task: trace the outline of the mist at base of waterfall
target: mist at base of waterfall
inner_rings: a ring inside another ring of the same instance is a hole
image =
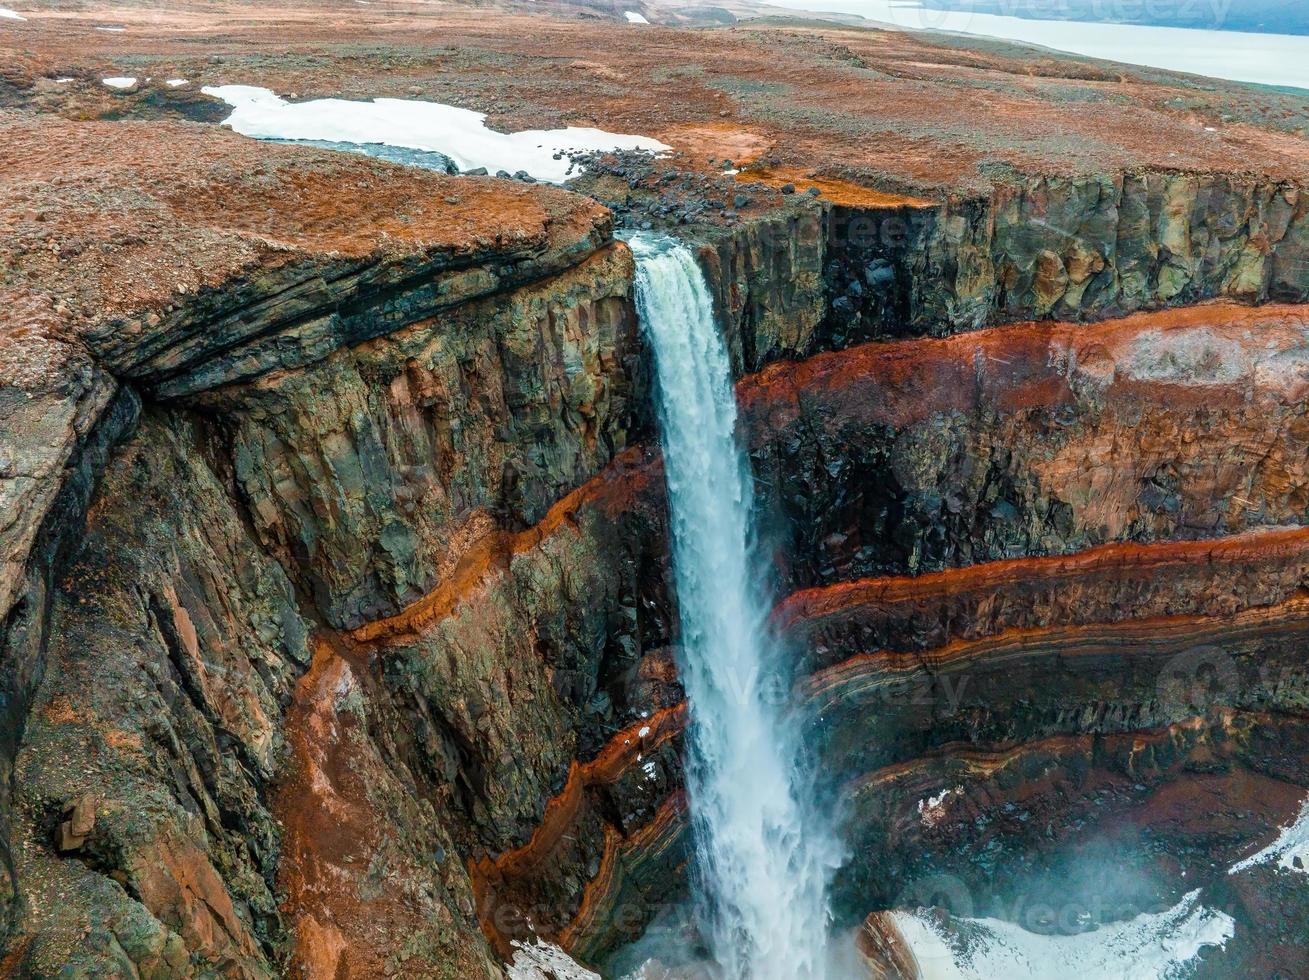
[[[711,956],[697,929],[695,909],[688,899],[664,908],[645,929],[640,939],[616,952],[599,968],[602,976],[616,980],[723,980],[724,973]],[[826,975],[833,980],[848,980],[867,977],[867,971],[855,943],[856,930],[848,930],[827,937],[825,963]]]

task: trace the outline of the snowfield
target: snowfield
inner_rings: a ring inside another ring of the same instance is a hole
[[[567,156],[568,151],[643,150],[660,153],[671,148],[647,137],[609,133],[598,129],[573,127],[554,130],[529,130],[505,135],[486,128],[486,114],[439,103],[383,98],[365,102],[335,99],[290,103],[265,88],[244,85],[206,86],[201,91],[227,102],[234,110],[223,124],[247,136],[269,139],[319,140],[363,144],[377,143],[440,153],[452,159],[462,173],[484,167],[490,174],[525,172],[537,180],[560,184],[580,171]]]
[[[1174,908],[1072,935],[1045,935],[1028,932],[1015,924],[992,918],[962,918],[954,920],[957,930],[944,931],[930,910],[893,912],[894,922],[908,942],[922,970],[923,980],[993,980],[1010,976],[1038,980],[1168,980],[1185,975],[1187,966],[1207,947],[1222,947],[1234,935],[1235,923],[1229,915],[1199,904],[1199,889],[1188,893]]]
[[[1229,870],[1229,874],[1237,874],[1249,868],[1276,860],[1279,868],[1308,874],[1309,862],[1309,800],[1306,800],[1296,820],[1290,825],[1282,829],[1277,839],[1265,848],[1235,864]]]

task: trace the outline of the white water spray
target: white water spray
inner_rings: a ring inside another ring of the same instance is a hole
[[[697,851],[697,903],[705,936],[726,980],[822,980],[827,976],[828,883],[841,854],[815,809],[798,742],[785,705],[787,684],[768,628],[763,575],[752,548],[753,496],[747,461],[736,440],[736,407],[729,357],[715,323],[709,291],[689,249],[669,239],[635,236],[630,243],[637,259],[636,296],[642,325],[655,353],[659,411],[681,629],[680,672],[692,711],[686,775]]]

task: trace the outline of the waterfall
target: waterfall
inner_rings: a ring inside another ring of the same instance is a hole
[[[840,852],[815,807],[786,703],[790,685],[768,627],[766,575],[753,550],[753,493],[748,461],[736,438],[736,408],[729,356],[716,325],[706,282],[690,250],[674,240],[637,235],[629,241],[637,260],[636,297],[642,327],[654,353],[681,634],[680,672],[692,713],[685,762],[697,861],[693,881],[702,932],[726,980],[823,980],[827,975],[828,883]]]

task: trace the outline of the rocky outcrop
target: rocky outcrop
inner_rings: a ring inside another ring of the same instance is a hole
[[[562,661],[546,667],[532,645],[518,696],[503,704],[496,723],[525,736],[541,715],[515,714],[558,679],[552,727],[537,736],[538,766],[522,787],[482,798],[482,775],[511,768],[525,742],[486,743],[488,697],[504,674],[492,649],[466,663],[435,641],[452,686],[426,690],[410,657],[331,628],[359,626],[430,592],[463,588],[499,566],[501,541],[576,519],[558,500],[602,471],[646,425],[645,373],[630,303],[631,261],[600,208],[559,190],[421,175],[333,156],[176,131],[202,164],[171,184],[151,161],[133,168],[120,152],[127,128],[63,125],[66,175],[122,196],[94,218],[118,223],[107,247],[85,248],[78,220],[56,189],[39,184],[41,153],[13,173],[10,190],[30,175],[37,205],[6,242],[5,302],[27,318],[11,327],[5,589],[4,846],[9,922],[6,967],[27,975],[333,975],[339,971],[459,977],[500,974],[480,927],[464,858],[480,835],[500,847],[520,833],[580,749],[577,732],[615,717],[600,695],[633,683],[622,668],[642,647],[617,642],[643,628],[665,646],[666,628],[637,624],[639,599],[661,581],[658,518],[608,524],[571,551],[533,555],[538,573],[485,592],[483,611],[503,599],[506,637],[555,636]],[[563,587],[589,558],[588,546],[616,556],[605,586],[590,644],[573,645],[571,607],[596,598]],[[634,534],[646,586],[623,577],[622,534]],[[248,208],[264,194],[278,208]]]
[[[1134,317],[1090,327],[1037,323],[940,340],[870,345],[792,365],[778,365],[743,383],[739,392],[757,471],[778,522],[779,546],[794,586],[802,587],[875,573],[913,573],[1020,555],[1066,553],[1118,540],[1144,541],[1213,536],[1259,526],[1302,523],[1306,516],[1303,326],[1298,308],[1199,307],[1163,315]]]
[[[524,844],[544,816],[548,801],[564,788],[575,758],[589,759],[607,743],[611,730],[635,722],[636,705],[625,704],[644,654],[669,642],[661,520],[651,513],[662,499],[661,470],[634,452],[556,505],[541,525],[473,554],[450,584],[412,608],[412,618],[363,628],[356,636],[385,635],[387,684],[410,703],[417,745],[466,807],[470,822],[468,843],[503,851]]]
[[[1052,763],[1038,747],[1062,739],[1075,748],[1066,778],[1094,788],[1101,766],[1131,781],[1137,795],[1187,783],[1182,771],[1145,779],[1156,732],[1208,725],[1227,710],[1247,718],[1264,713],[1291,746],[1303,740],[1305,693],[1295,639],[1304,629],[1303,365],[1304,331],[1299,309],[1203,307],[1084,326],[1025,323],[947,339],[870,345],[768,369],[740,385],[743,413],[765,494],[773,502],[778,558],[798,592],[781,602],[775,619],[790,640],[820,768],[835,776],[852,854],[837,883],[838,907],[852,916],[902,903],[915,875],[963,866],[939,854],[908,859],[902,828],[932,825],[960,792],[986,800],[938,839],[977,842],[972,861],[1041,852],[1033,834],[1066,818],[1078,828],[1101,802],[1090,789],[1046,788]],[[993,751],[1032,761],[989,789],[973,760]],[[886,773],[934,773],[894,805],[872,788]],[[1267,764],[1265,739],[1231,764],[1294,782],[1293,770]],[[1217,740],[1240,743],[1250,726],[1239,721]],[[1035,812],[1022,801],[1049,792],[1049,810]],[[925,759],[956,759],[945,777]],[[1117,761],[1089,761],[1113,745]],[[982,831],[999,820],[994,840]]]
[[[386,689],[367,653],[336,637],[319,640],[311,667],[300,679],[285,722],[291,756],[272,800],[272,810],[285,834],[277,879],[290,936],[289,962],[297,974],[309,977],[398,975],[449,978],[494,978],[502,973],[478,931],[474,892],[448,828],[455,822],[441,783],[431,780],[429,761],[410,752],[407,714]]]
[[[307,629],[284,571],[256,550],[221,478],[202,461],[195,423],[151,415],[107,467],[76,555],[56,572],[46,611],[49,629],[40,650],[42,664],[14,766],[13,837],[18,887],[17,932],[26,938],[20,963],[30,975],[55,974],[64,963],[86,971],[132,969],[154,976],[183,971],[191,960],[230,963],[239,974],[266,975],[268,953],[281,939],[273,885],[279,838],[263,798],[283,754],[282,704],[308,659]],[[83,840],[55,840],[51,830],[76,806],[86,810]]]
[[[846,899],[876,893],[879,905],[931,898],[929,879],[951,883],[955,890],[941,906],[966,915],[987,915],[1041,866],[1055,864],[1060,850],[1072,842],[1111,838],[1121,817],[1134,811],[1163,838],[1150,848],[1171,853],[1195,872],[1208,873],[1213,855],[1204,853],[1200,837],[1227,850],[1233,864],[1241,852],[1293,817],[1306,793],[1304,767],[1297,754],[1306,742],[1303,722],[1276,714],[1216,708],[1208,718],[1194,717],[1141,732],[1092,736],[1067,735],[992,745],[953,743],[909,761],[874,771],[849,785],[850,802],[867,834],[860,831],[855,845],[877,851],[862,867],[860,883],[847,882]],[[1221,809],[1178,812],[1188,784],[1215,784],[1195,798],[1217,797]],[[1172,873],[1151,887],[1189,890]],[[1165,820],[1148,820],[1149,809],[1168,813]],[[1143,906],[1156,896],[1134,896]],[[1123,852],[1124,860],[1142,860]]]
[[[883,652],[908,654],[970,642],[1006,629],[1027,635],[1055,625],[1073,627],[1145,617],[1166,617],[1190,613],[1228,617],[1253,607],[1274,605],[1295,595],[1309,573],[1309,527],[1261,530],[1229,537],[1145,544],[1118,543],[1099,546],[1068,556],[1033,557],[988,562],[919,575],[868,578],[795,592],[778,604],[773,618],[785,641],[803,660],[798,669],[805,674],[831,667],[855,653]]]
[[[738,372],[748,375],[778,361],[849,348],[873,340],[944,335],[1030,319],[1090,322],[1215,300],[1246,303],[1302,303],[1309,297],[1309,212],[1304,191],[1294,182],[1151,170],[1082,177],[1035,176],[1008,171],[987,196],[948,195],[938,200],[880,193],[842,180],[794,178],[822,192],[818,197],[778,197],[779,172],[767,168],[742,172],[738,186],[751,203],[746,213],[724,225],[701,218],[673,231],[698,243]],[[647,163],[633,191],[623,185],[620,207],[643,208],[659,222],[661,197],[673,177],[653,173]]]
[[[825,270],[831,309],[820,333],[841,346],[875,337],[941,335],[1007,321],[1047,317],[1065,320],[1097,320],[1218,298],[1246,302],[1305,302],[1309,257],[1309,199],[1297,184],[1220,175],[1147,171],[1083,177],[1032,177],[1011,173],[985,198],[950,197],[940,207],[833,208],[829,217]]]
[[[83,515],[114,446],[135,426],[139,404],[133,392],[121,389],[72,345],[26,336],[4,346],[5,383],[0,386],[0,448],[6,469],[0,488],[4,502],[0,544],[5,553],[0,573],[0,666],[0,868],[0,897],[6,934],[12,934],[19,911],[12,822],[16,756],[36,689],[45,679],[51,625],[48,614],[57,576],[80,542]]]
[[[597,758],[573,766],[563,792],[549,803],[540,825],[524,846],[475,861],[470,869],[479,895],[479,911],[488,934],[502,948],[515,939],[523,941],[534,935],[555,938],[587,960],[623,941],[635,941],[638,927],[662,899],[661,888],[685,860],[683,804],[680,800],[681,767],[677,741],[686,723],[684,703],[660,710],[618,732]],[[660,875],[652,865],[670,860],[673,864]]]
[[[421,321],[380,341],[346,347],[308,370],[279,373],[256,384],[215,392],[197,400],[203,409],[226,418],[235,476],[262,542],[294,572],[333,626],[348,628],[396,612],[435,587],[473,544],[496,528],[519,529],[537,523],[558,499],[594,475],[634,438],[646,435],[648,414],[645,376],[630,299],[631,256],[624,246],[612,246],[564,274]]]
[[[13,216],[3,253],[12,273],[0,286],[0,300],[28,333],[75,339],[100,368],[164,400],[317,362],[337,349],[404,328],[461,304],[568,270],[611,241],[610,215],[599,206],[561,190],[414,171],[322,150],[251,142],[231,134],[166,123],[72,123],[0,115],[6,145],[24,149],[6,161]],[[133,152],[135,147],[167,140],[171,154]],[[73,208],[67,188],[77,184],[93,189]],[[45,178],[57,168],[66,183],[52,185]]]
[[[700,258],[707,278],[715,290],[716,310],[737,373],[750,373],[775,360],[802,355],[818,349],[829,349],[830,341],[817,333],[828,308],[822,267],[827,249],[824,215],[821,207],[790,205],[725,229],[703,228],[692,231],[700,243]]]

